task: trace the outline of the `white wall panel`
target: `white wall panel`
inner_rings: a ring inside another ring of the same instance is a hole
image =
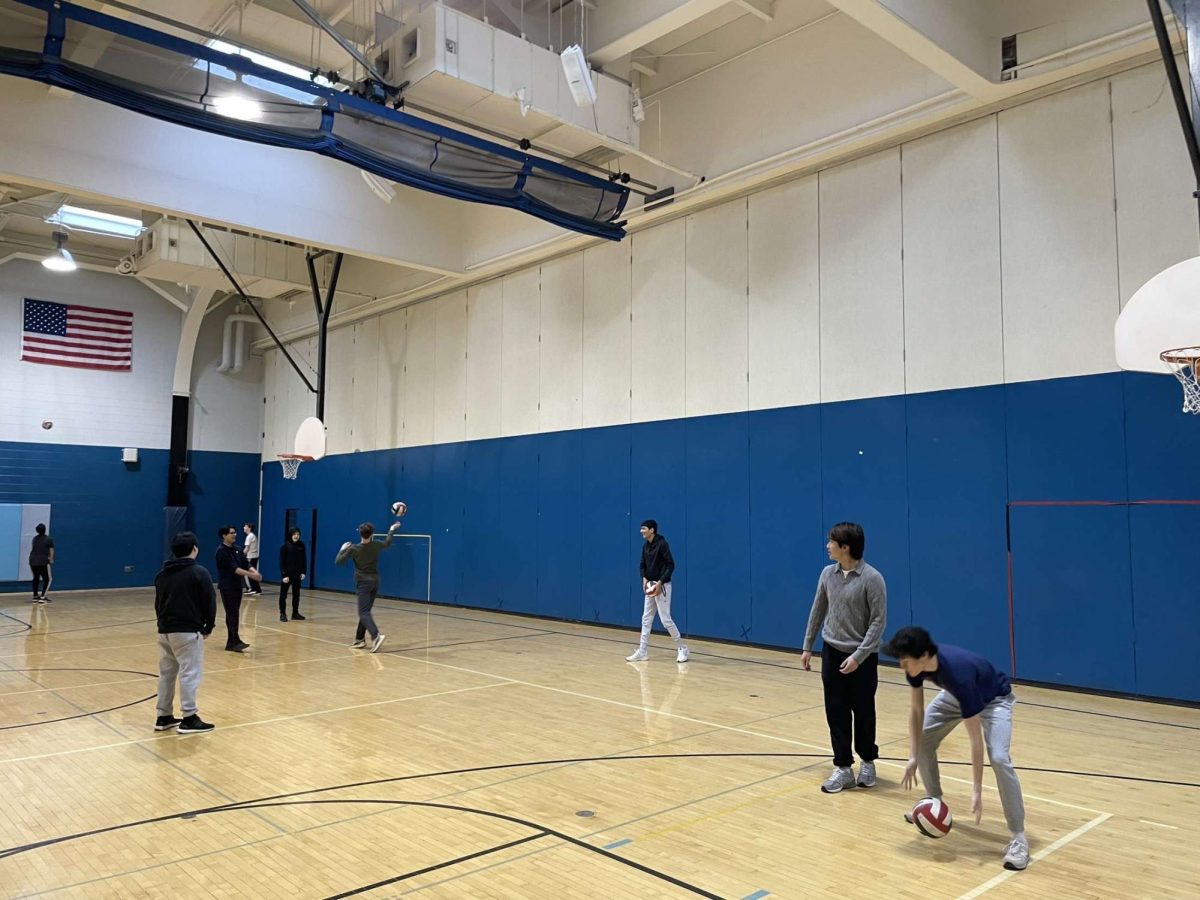
[[[352,431],[354,415],[353,396],[353,382],[355,373],[354,354],[354,326],[329,330],[327,341],[326,374],[325,384],[326,389],[324,422],[326,426],[327,453],[332,454],[348,453],[354,449]],[[309,374],[310,379],[316,386],[316,376]]]
[[[377,318],[359,322],[354,325],[353,362],[353,379],[351,403],[353,411],[351,428],[353,449],[358,452],[378,449],[378,418],[376,412],[378,403],[379,385],[378,373],[380,337],[379,322]]]
[[[436,381],[434,391],[434,441],[438,443],[462,441],[465,431],[467,360],[467,296],[464,290],[440,298],[434,302],[436,321],[436,358],[435,363]]]
[[[502,282],[503,295],[501,377],[501,433],[505,436],[536,433],[538,429],[539,366],[540,268],[533,268],[504,278]]]
[[[264,358],[247,352],[242,369],[238,373],[217,371],[221,359],[225,314],[225,307],[215,315],[206,317],[200,329],[193,359],[191,378],[192,401],[191,406],[189,445],[194,450],[261,453],[263,422],[262,387]],[[259,327],[248,325],[249,339],[266,335]]]
[[[541,269],[540,352],[540,397],[539,430],[545,432],[580,428],[581,424],[583,311],[583,253],[576,253],[544,264]]]
[[[469,289],[467,297],[467,366],[465,435],[468,440],[495,437],[501,433],[501,380],[503,299],[502,281],[495,280]]]
[[[685,411],[688,416],[745,411],[748,407],[748,251],[747,202],[744,198],[686,217],[686,247]]]
[[[1164,71],[1159,63],[1117,75],[1111,80],[1120,291],[1122,305],[1149,279],[1172,264],[1197,255],[1196,201],[1191,197],[1194,179],[1169,89],[1164,91]]]
[[[1117,277],[1112,144],[1108,84],[1102,81],[999,113],[999,154],[1005,354],[1005,377],[1008,382],[1098,373],[1114,369],[1113,326],[1119,307]]]
[[[633,235],[632,246],[632,421],[649,421],[682,417],[685,413],[684,370],[685,318],[685,220],[677,220]]]
[[[417,303],[408,308],[407,344],[404,379],[405,393],[405,407],[403,447],[425,445],[433,443],[436,331],[436,307],[434,302]]]
[[[381,449],[397,448],[403,445],[403,428],[405,408],[405,396],[404,367],[407,355],[407,308],[402,308],[387,313],[372,322],[379,331],[379,349],[377,363],[377,425],[376,434],[377,446]]]
[[[821,316],[821,400],[826,402],[903,393],[904,389],[900,174],[899,150],[894,148],[824,172],[819,175]]]
[[[606,242],[584,251],[584,287],[582,381],[582,425],[589,428],[630,422],[632,335],[631,331],[632,263],[632,238],[619,242]]]
[[[1003,383],[1003,325],[1000,277],[999,209],[996,118],[988,117],[903,146],[902,151],[904,244],[904,309],[906,384],[908,393]]]
[[[820,402],[820,329],[818,183],[815,176],[749,196],[748,324],[749,332],[749,408],[760,409]]]

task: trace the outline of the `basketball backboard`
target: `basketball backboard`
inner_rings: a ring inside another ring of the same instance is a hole
[[[309,417],[302,421],[297,430],[294,447],[295,454],[310,457],[315,461],[322,459],[326,452],[326,429],[321,419],[314,417]]]
[[[1169,267],[1145,283],[1130,299],[1118,318],[1114,333],[1117,365],[1122,369],[1170,375],[1172,368],[1159,357],[1164,352],[1175,348],[1200,346],[1200,257],[1195,257]]]

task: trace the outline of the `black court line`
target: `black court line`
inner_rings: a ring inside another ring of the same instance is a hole
[[[88,837],[253,805],[259,805],[310,795],[432,778],[484,772],[545,766],[558,766],[591,762],[611,763],[616,762],[673,759],[683,760],[776,758],[781,759],[829,758],[830,753],[765,751],[761,752],[717,752],[578,757],[495,764],[375,779],[301,790],[147,818],[42,840],[0,850],[0,859]],[[1193,788],[1200,788],[1200,782],[1186,782],[1093,772],[1026,768],[1015,765],[1016,771],[1036,771]],[[970,761],[938,760],[943,765],[970,766]],[[878,757],[884,762],[907,763],[907,757]]]
[[[338,894],[330,896],[324,900],[339,900],[435,871],[453,866],[545,837],[548,833],[543,831],[516,840],[440,863],[432,865],[368,885]]]
[[[50,629],[44,632],[40,632],[41,636],[59,635],[84,631],[119,627],[156,622],[156,618],[149,618],[130,622],[110,623],[99,625],[60,630]],[[32,624],[21,623],[25,626],[21,631],[5,634],[0,634],[0,639],[20,636],[23,632],[31,630]]]
[[[0,731],[45,725],[102,714],[127,708],[146,702],[157,697],[158,692],[134,701],[105,709],[89,711],[53,719],[0,726]],[[27,669],[6,668],[0,671],[0,675],[7,672],[20,673],[52,671],[106,672],[139,675],[157,679],[159,675],[132,670],[84,667],[40,667]],[[30,681],[51,692],[58,691],[30,678]]]
[[[1,611],[0,616],[9,619],[21,627],[16,631],[8,634],[0,635],[0,638],[19,636],[19,635],[32,629],[32,624]]]

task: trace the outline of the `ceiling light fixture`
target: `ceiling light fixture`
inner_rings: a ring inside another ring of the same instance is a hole
[[[141,233],[145,228],[139,219],[68,205],[63,205],[45,220],[49,224],[58,225],[73,231],[81,231],[95,234],[132,239]]]
[[[69,236],[65,232],[57,231],[52,234],[56,249],[41,261],[42,266],[51,271],[59,273],[72,272],[76,270],[77,266],[70,252],[65,249],[65,244]]]

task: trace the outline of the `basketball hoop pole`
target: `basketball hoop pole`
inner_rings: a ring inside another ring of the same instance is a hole
[[[1193,196],[1200,205],[1200,145],[1198,145],[1194,122],[1188,108],[1188,102],[1179,75],[1159,0],[1146,0],[1150,14],[1167,78],[1175,104],[1177,115],[1184,132],[1184,136],[1193,170],[1195,185]],[[1186,36],[1190,44],[1190,32]]]
[[[334,254],[334,260],[329,284],[322,304],[322,296],[315,269],[315,260],[326,254],[328,250],[305,254],[313,300],[318,319],[318,346],[316,418],[324,420],[326,372],[326,357],[328,326],[341,269],[343,254],[339,252]]]

